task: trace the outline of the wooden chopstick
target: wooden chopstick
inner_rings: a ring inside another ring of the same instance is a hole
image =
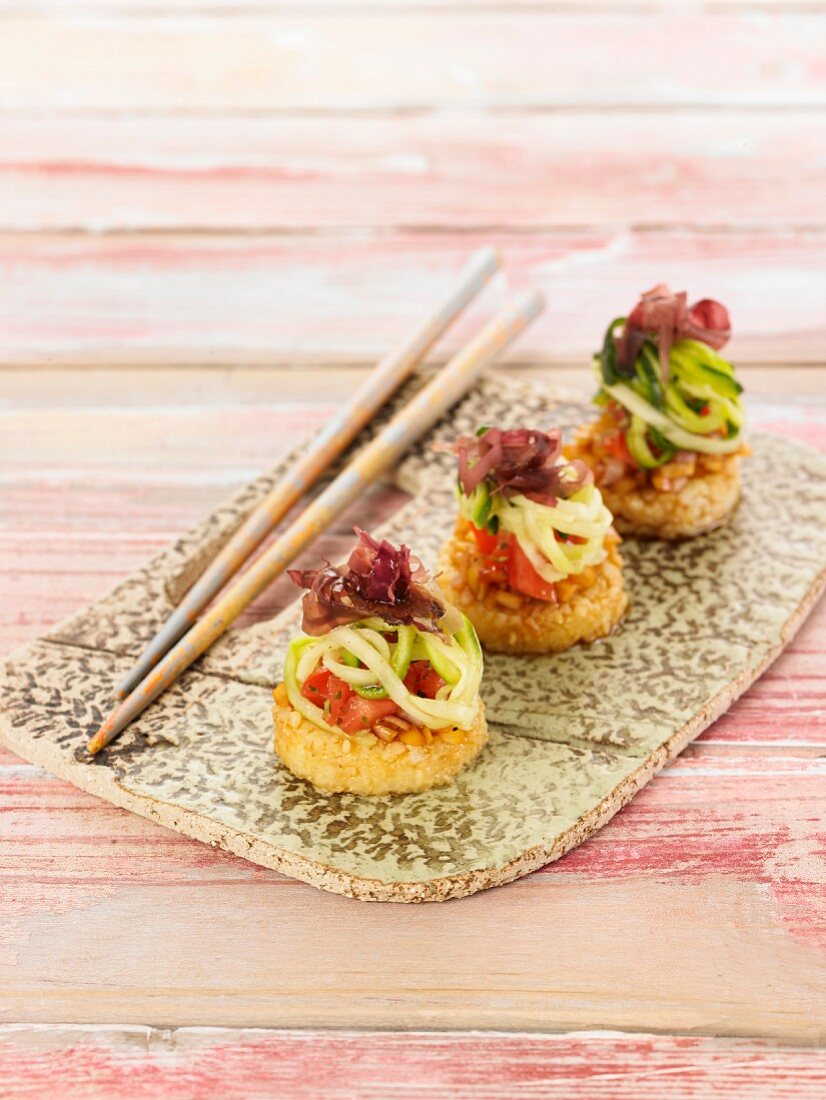
[[[117,687],[116,698],[124,698],[138,685],[166,652],[195,622],[199,614],[238,570],[290,509],[347,447],[428,352],[442,334],[500,266],[501,256],[492,248],[486,247],[476,251],[470,258],[454,286],[431,313],[400,346],[383,358],[348,403],[330,419],[306,451],[245,521],[188,592]]]
[[[394,417],[252,566],[228,586],[208,611],[159,662],[154,669],[110,715],[86,746],[91,755],[100,751],[172,683],[227,629],[235,619],[371,482],[394,465],[412,443],[422,435],[470,388],[482,369],[519,335],[545,307],[540,293],[527,290],[515,298]]]

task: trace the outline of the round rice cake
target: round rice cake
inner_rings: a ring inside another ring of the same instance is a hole
[[[618,489],[612,486],[601,486],[603,500],[614,516],[615,526],[620,533],[645,538],[676,540],[691,538],[711,531],[726,523],[736,507],[741,494],[740,457],[736,455],[724,458],[718,471],[698,473],[689,478],[678,490],[661,491],[651,486]]]
[[[563,598],[556,604],[536,599],[491,586],[473,589],[468,578],[484,559],[472,539],[463,536],[463,529],[460,523],[455,533],[443,546],[440,554],[438,582],[446,597],[466,614],[474,626],[483,646],[493,652],[521,654],[562,652],[581,642],[589,643],[606,636],[614,630],[627,610],[628,598],[623,585],[620,557],[614,546],[609,548],[608,556],[600,565],[589,567],[591,583],[584,587],[575,582],[562,582]]]
[[[275,751],[290,772],[321,790],[373,796],[423,792],[432,788],[449,784],[480,752],[489,738],[483,705],[480,701],[476,720],[471,729],[466,731],[454,726],[438,730],[417,730],[421,744],[412,744],[398,738],[390,742],[383,741],[369,731],[351,735],[341,732],[331,733],[317,726],[299,713],[280,694],[273,707]]]

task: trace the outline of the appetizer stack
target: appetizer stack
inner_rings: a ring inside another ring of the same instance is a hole
[[[594,358],[600,386],[594,402],[604,410],[600,418],[579,432],[568,452],[571,457],[585,462],[592,470],[620,532],[645,537],[677,539],[697,536],[723,524],[734,510],[740,495],[739,457],[748,453],[741,436],[745,418],[740,399],[742,390],[731,364],[718,353],[730,336],[729,314],[721,303],[705,298],[688,308],[685,293],[673,294],[663,284],[644,294],[629,316],[610,322],[600,353]]]
[[[459,516],[454,533],[441,552],[439,581],[444,591],[471,619],[483,644],[494,652],[541,653],[562,651],[581,641],[591,642],[612,632],[627,608],[617,544],[619,540],[590,469],[580,460],[569,462],[562,455],[561,432],[528,429],[506,430],[484,426],[475,437],[459,437],[453,449],[459,464],[458,486]]]
[[[284,668],[284,682],[274,692],[275,748],[284,763],[296,775],[325,790],[371,795],[423,791],[451,781],[487,742],[487,729],[479,691],[483,666],[481,648],[471,623],[445,600],[407,546],[396,547],[357,529],[358,543],[344,566],[289,573],[295,582],[308,590],[303,599],[303,634],[290,644]]]
[[[553,653],[605,637],[618,627],[628,607],[616,532],[667,539],[691,538],[724,524],[739,500],[744,418],[734,367],[717,353],[731,334],[728,313],[720,303],[705,298],[689,308],[685,296],[660,285],[644,295],[628,317],[611,321],[597,357],[599,419],[580,429],[566,453],[559,430],[486,426],[446,448],[458,459],[456,527],[439,554],[438,587],[406,547],[378,541],[357,528],[358,542],[346,565],[290,574],[303,588],[303,635],[291,643],[274,705],[276,752],[291,771],[324,790],[374,795],[423,791],[451,781],[480,752],[488,737],[480,690],[483,667],[481,643],[491,651],[519,654]]]

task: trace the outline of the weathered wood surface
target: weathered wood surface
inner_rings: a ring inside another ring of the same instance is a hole
[[[67,123],[55,115],[0,115],[0,228],[16,230],[229,230],[258,231],[426,228],[538,230],[567,227],[631,225],[651,231],[673,225],[762,232],[820,224],[826,209],[826,167],[820,152],[826,145],[826,120],[810,111],[692,110],[672,113],[665,122],[661,110],[626,113],[590,109],[577,112],[369,115],[347,124],[330,115],[82,115]],[[789,163],[795,163],[793,186],[789,178]]]
[[[599,340],[603,320],[631,307],[637,288],[647,288],[665,272],[674,286],[725,300],[736,320],[732,356],[760,363],[820,362],[826,329],[821,306],[826,296],[823,234],[816,230],[777,234],[583,231],[540,234],[421,232],[373,236],[143,234],[96,237],[88,235],[0,235],[0,325],[3,331],[0,364],[214,364],[359,361],[377,357],[427,310],[475,245],[486,240],[504,249],[506,277],[512,287],[532,284],[547,294],[548,309],[515,346],[509,360],[587,362]],[[439,350],[455,348],[506,295],[505,279],[498,279],[450,332]]]
[[[547,318],[513,360],[579,364],[595,343],[594,325],[658,279],[726,299],[734,308],[736,357],[785,369],[749,371],[754,416],[773,429],[823,447],[825,375],[824,356],[823,0],[723,0],[690,6],[676,0],[454,0],[444,7],[422,0],[246,0],[239,9],[221,0],[83,0],[3,0],[0,12],[0,365],[63,363],[95,370],[3,371],[0,386],[0,652],[29,638],[95,596],[315,425],[354,377],[329,365],[370,362],[435,293],[460,256],[491,233],[507,248],[511,282],[538,282],[552,297]],[[224,1023],[465,1026],[672,1028],[822,1043],[824,900],[822,774],[826,616],[821,608],[767,676],[588,846],[508,893],[441,909],[444,923],[424,929],[423,909],[364,928],[364,907],[331,897],[310,909],[306,889],[108,808],[0,752],[0,1010],[4,1020]],[[387,1066],[398,1095],[665,1097],[821,1097],[825,1088],[820,1054],[758,1042],[645,1036],[414,1036],[5,1029],[0,1032],[0,1096],[301,1095],[386,1095]],[[174,370],[204,363],[289,365],[283,370]],[[260,610],[273,611],[285,594],[276,588]],[[113,363],[164,370],[109,371]]]
[[[5,831],[0,844],[4,889],[2,1020],[128,1022],[136,1018],[233,1026],[496,1027],[504,1017],[512,1027],[556,1029],[589,1026],[767,1036],[815,1044],[824,1040],[823,955],[826,915],[817,854],[823,823],[823,762],[807,750],[696,747],[663,772],[603,833],[552,868],[525,881],[454,904],[406,909],[362,905],[310,889],[115,810],[29,767],[9,763],[0,774]]]
[[[0,1009],[3,1020],[129,1022],[139,1018],[174,1024],[496,1027],[559,1028],[595,1026],[769,1036],[810,1043],[823,1039],[822,1001],[826,898],[819,848],[823,831],[823,677],[826,619],[821,608],[769,674],[718,724],[658,778],[597,837],[550,869],[511,887],[453,905],[418,909],[409,916],[319,894],[309,921],[307,888],[124,814],[6,755],[0,763],[3,982]],[[4,560],[4,641],[21,642],[108,584],[231,490],[228,482],[269,461],[326,412],[314,373],[263,371],[231,372],[53,372],[34,390],[20,373],[1,376],[3,513],[9,529]],[[813,368],[790,372],[796,387],[779,403],[753,399],[752,419],[823,447],[823,373]],[[332,371],[328,401],[351,385],[352,371]],[[771,373],[757,371],[755,390],[771,383]],[[291,388],[289,412],[279,405],[285,385]],[[485,944],[485,971],[478,970],[479,944]],[[58,427],[72,401],[74,421]],[[273,593],[270,612],[285,593]]]
[[[627,1036],[583,1032],[554,1035],[478,1033],[468,1034],[328,1032],[276,1033],[247,1029],[232,1032],[192,1028],[173,1031],[134,1027],[100,1029],[27,1027],[0,1028],[0,1073],[9,1092],[36,1099],[53,1095],[54,1075],[60,1074],[61,1097],[67,1100],[106,1100],[125,1093],[136,1097],[185,1096],[190,1100],[262,1100],[273,1096],[310,1100],[375,1100],[385,1097],[469,1100],[482,1095],[540,1100],[565,1100],[585,1094],[591,1100],[696,1100],[700,1096],[724,1094],[732,1100],[819,1100],[826,1086],[826,1054],[762,1042],[645,1035]]]
[[[7,15],[0,43],[0,103],[7,109],[74,111],[93,110],[305,110],[420,109],[435,106],[531,108],[550,106],[680,106],[685,105],[790,107],[826,105],[826,91],[818,69],[824,58],[818,14],[797,11],[780,14],[714,13],[678,9],[658,20],[645,11],[587,13],[526,9],[515,19],[509,11],[480,11],[470,20],[465,12],[446,9],[425,11],[356,10],[344,14],[282,11],[273,14],[225,13],[224,18],[196,21],[179,14],[113,15]]]
[[[451,0],[449,8],[453,10],[465,8],[474,11],[490,8],[500,10],[563,12],[579,11],[599,15],[606,10],[605,0]],[[432,13],[436,6],[432,0],[292,0],[291,11],[311,11],[315,9],[343,13],[387,9],[407,9]],[[698,8],[706,7],[716,11],[784,12],[821,11],[826,7],[823,0],[715,0],[714,5],[697,3]],[[67,0],[3,0],[0,11],[35,13],[50,12],[66,15]],[[228,11],[226,0],[174,0],[163,7],[165,12],[194,10],[222,15]],[[158,10],[156,0],[118,0],[116,11],[157,14]],[[665,15],[687,5],[685,0],[647,0],[645,11]],[[245,0],[243,7],[248,12],[281,12],[284,8],[283,0]],[[84,12],[100,8],[109,13],[113,10],[112,0],[84,0],[83,7]],[[611,8],[639,10],[642,6],[639,0],[611,0]]]
[[[10,662],[1,738],[14,751],[84,790],[190,836],[326,889],[369,900],[415,901],[464,896],[536,870],[592,835],[658,770],[730,706],[775,660],[816,604],[826,578],[826,544],[819,520],[826,469],[815,452],[756,431],[740,509],[729,533],[669,557],[672,568],[665,580],[661,548],[629,542],[623,548],[632,610],[622,634],[600,646],[600,660],[579,648],[559,660],[537,660],[528,677],[512,660],[491,658],[484,698],[490,723],[512,725],[514,736],[493,735],[490,748],[458,787],[395,809],[308,796],[306,786],[271,772],[272,750],[267,738],[271,700],[265,686],[278,682],[286,621],[281,617],[261,631],[234,633],[213,649],[201,671],[219,677],[170,691],[147,713],[137,745],[130,731],[101,765],[91,769],[76,757],[110,697],[113,653],[130,652],[169,603],[156,587],[164,575],[170,584],[215,536],[219,515],[226,526],[241,504],[212,510],[208,529],[184,539],[187,549],[169,547],[153,562],[156,581],[148,586],[142,572],[133,575],[109,602],[99,600]],[[489,419],[496,423],[556,423],[570,430],[589,416],[587,401],[556,405],[553,385],[525,385],[490,376],[457,407],[454,430]],[[419,495],[390,528],[431,563],[456,514],[444,501],[452,483],[449,468],[427,442],[404,465],[398,482]],[[143,737],[152,745],[156,736],[169,737],[161,754],[140,751]],[[565,744],[569,737],[586,740],[594,749],[585,766],[580,746]],[[686,628],[709,639],[701,648],[686,639]],[[645,686],[644,711],[627,682]],[[795,531],[794,555],[785,560],[789,531]],[[750,607],[749,616],[732,615],[732,607]],[[689,590],[693,608],[682,610]],[[452,437],[443,425],[437,438]]]

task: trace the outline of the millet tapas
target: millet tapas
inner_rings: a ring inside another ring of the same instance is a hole
[[[303,599],[303,634],[291,641],[285,662],[283,683],[274,690],[275,751],[292,773],[327,791],[372,795],[418,792],[448,783],[480,752],[489,736],[479,691],[483,668],[482,652],[472,624],[447,602],[406,546],[397,547],[357,530],[358,542],[345,565],[291,573],[292,580],[308,590]]]
[[[645,294],[627,318],[617,318],[608,325],[602,348],[594,362],[600,384],[594,402],[603,409],[599,418],[579,431],[567,454],[588,464],[621,533],[672,540],[698,536],[726,523],[740,498],[740,458],[749,452],[743,440],[745,417],[740,398],[742,389],[731,363],[718,354],[730,336],[729,312],[718,302],[706,298],[688,308],[685,293],[673,294],[661,284]]]
[[[458,487],[459,516],[454,532],[439,554],[439,583],[446,596],[468,615],[486,649],[511,653],[543,653],[564,651],[579,642],[591,642],[612,632],[628,607],[617,546],[619,539],[589,468],[581,461],[568,462],[562,455],[561,432],[483,427],[472,437],[460,437],[451,448],[459,463]]]

